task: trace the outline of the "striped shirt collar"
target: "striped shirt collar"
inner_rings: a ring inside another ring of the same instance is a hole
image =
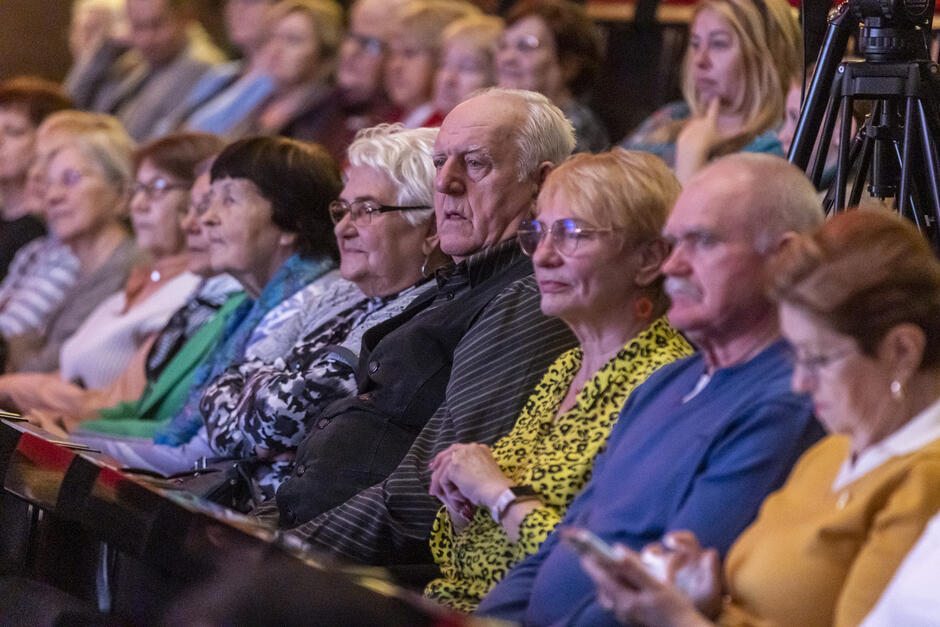
[[[524,256],[515,236],[514,236],[493,246],[485,248],[471,255],[459,263],[439,269],[436,274],[438,287],[442,288],[460,277],[464,277],[469,280],[469,285],[473,287],[497,274],[502,270],[516,263],[520,257]]]

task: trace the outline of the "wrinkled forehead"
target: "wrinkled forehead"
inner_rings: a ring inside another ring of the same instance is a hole
[[[665,226],[664,234],[673,237],[681,237],[690,233],[706,233],[732,239],[750,237],[759,218],[755,213],[751,186],[744,181],[730,181],[717,172],[712,176],[696,177],[688,184],[678,198]]]
[[[494,153],[499,152],[514,151],[516,134],[523,121],[523,113],[520,103],[508,98],[484,94],[465,101],[453,109],[443,122],[435,143],[435,152],[451,151],[459,149],[465,151],[471,145]]]

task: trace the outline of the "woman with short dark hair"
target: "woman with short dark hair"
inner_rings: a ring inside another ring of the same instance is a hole
[[[328,208],[342,187],[338,165],[322,147],[281,137],[252,137],[235,142],[224,149],[212,164],[210,200],[200,219],[208,238],[211,267],[216,272],[227,272],[241,283],[249,297],[229,318],[219,342],[192,374],[189,393],[179,412],[156,430],[153,438],[131,437],[124,438],[86,433],[72,436],[83,441],[94,440],[96,446],[132,466],[143,466],[158,470],[191,466],[191,459],[213,454],[204,435],[194,439],[203,425],[198,403],[206,387],[227,368],[253,358],[269,363],[290,349],[304,323],[332,281],[338,255],[336,244],[328,235],[332,229]]]

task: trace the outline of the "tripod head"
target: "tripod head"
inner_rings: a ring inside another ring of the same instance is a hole
[[[826,210],[840,211],[859,202],[866,180],[871,195],[880,198],[894,197],[895,208],[916,223],[940,252],[940,157],[936,148],[940,133],[940,67],[929,60],[928,41],[934,10],[934,0],[847,0],[830,12],[826,35],[790,149],[789,160],[806,171],[817,186],[821,184],[826,151],[840,117],[838,162],[825,204]],[[850,114],[855,99],[872,102],[872,112],[852,140]],[[841,62],[850,37],[857,32],[862,61]],[[845,192],[851,175],[855,181],[848,199]]]
[[[932,0],[847,0],[848,11],[862,23],[859,36],[859,52],[869,62],[885,61],[886,62],[916,59],[922,52],[926,54],[926,34],[930,32],[935,6]]]

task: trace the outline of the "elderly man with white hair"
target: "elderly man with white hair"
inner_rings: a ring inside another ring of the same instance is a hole
[[[515,236],[520,223],[528,215],[546,174],[569,155],[574,145],[573,130],[559,109],[538,93],[492,88],[461,103],[445,119],[432,152],[436,171],[434,205],[441,249],[457,262],[451,273],[438,276],[439,288],[433,298],[366,334],[359,364],[360,396],[327,409],[298,453],[294,476],[282,485],[277,495],[282,525],[288,526],[314,518],[294,532],[320,551],[363,563],[399,564],[431,561],[426,541],[440,502],[428,493],[431,473],[428,464],[435,455],[457,441],[491,443],[511,429],[529,393],[555,358],[577,342],[563,322],[543,315],[531,262],[521,251]],[[344,496],[339,490],[383,471],[384,475]],[[349,426],[349,420],[358,420],[360,432]],[[411,445],[395,458],[403,441]]]
[[[740,154],[722,158],[696,175],[681,193],[663,231],[673,250],[663,265],[666,291],[672,300],[668,319],[696,345],[697,353],[660,370],[632,394],[611,434],[606,453],[597,460],[591,482],[569,508],[560,526],[585,528],[603,540],[639,550],[674,530],[689,530],[723,555],[755,515],[765,496],[781,485],[798,456],[822,435],[808,398],[790,391],[792,364],[780,332],[776,307],[764,292],[764,272],[770,257],[792,233],[810,230],[823,218],[811,183],[798,169],[777,156]],[[562,544],[560,534],[554,532],[534,555],[514,568],[483,600],[478,613],[528,624],[616,625],[615,617],[598,603],[593,584],[581,568],[577,553]]]

